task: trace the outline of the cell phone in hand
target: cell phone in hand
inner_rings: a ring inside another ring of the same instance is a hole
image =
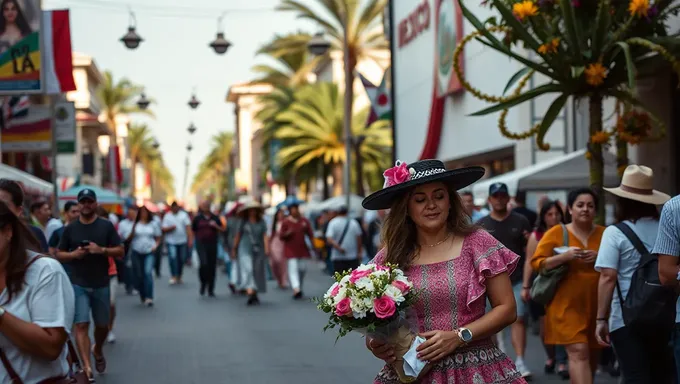
[[[86,240],[84,240],[80,242],[80,247],[88,247],[90,245],[90,241]]]

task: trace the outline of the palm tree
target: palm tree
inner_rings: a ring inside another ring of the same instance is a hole
[[[191,190],[195,193],[199,190],[203,192],[208,189],[222,194],[222,202],[226,201],[234,186],[230,186],[231,174],[234,170],[231,163],[231,156],[233,148],[234,138],[234,132],[223,131],[214,135],[211,139],[210,150],[199,166],[198,172],[195,176],[193,181]]]
[[[373,60],[380,64],[390,46],[384,36],[382,19],[387,0],[369,0],[365,1],[351,0],[315,0],[318,4],[324,8],[325,14],[317,13],[306,5],[304,1],[294,0],[282,0],[279,10],[296,12],[299,18],[311,20],[321,27],[331,42],[331,50],[343,52],[344,41],[346,36],[348,51],[348,67],[345,72],[349,77],[349,84],[354,84],[356,66],[360,61]],[[307,49],[307,44],[291,42],[272,47],[271,54],[275,56],[281,56],[297,51]],[[349,93],[348,100],[354,100],[353,85],[344,91]],[[353,117],[353,106],[349,105],[349,115]]]
[[[251,70],[261,75],[252,83],[265,83],[270,84],[275,87],[295,87],[307,84],[310,76],[322,60],[322,57],[311,56],[306,49],[283,49],[286,47],[306,47],[313,36],[303,32],[298,32],[285,35],[276,35],[271,41],[259,49],[258,54],[262,54],[273,60],[273,64],[263,64],[255,65]]]
[[[148,164],[148,171],[152,177],[152,196],[157,200],[166,200],[166,198],[174,198],[175,194],[174,183],[174,176],[165,163],[160,153],[155,156],[152,159]]]
[[[298,170],[310,164],[314,166],[320,162],[324,166],[330,167],[334,180],[334,194],[341,194],[342,165],[347,161],[343,136],[343,98],[335,84],[329,83],[318,83],[303,87],[295,92],[295,99],[287,110],[278,115],[277,122],[281,125],[274,134],[275,138],[282,140],[287,144],[277,155],[277,162],[283,167],[289,167],[293,170]],[[367,109],[353,116],[352,123],[352,137],[361,137],[363,140],[356,150],[358,162],[355,176],[359,179],[369,170],[386,167],[391,156],[387,156],[393,143],[388,122],[383,120],[366,127],[365,123],[368,113]]]
[[[128,78],[123,78],[115,82],[111,71],[105,71],[103,75],[104,80],[97,91],[98,96],[102,103],[102,108],[106,123],[113,132],[114,139],[117,138],[116,117],[120,115],[143,114],[154,118],[153,112],[148,109],[142,109],[138,107],[135,100],[143,91],[142,87],[133,83]]]
[[[150,171],[150,165],[156,158],[160,158],[158,150],[154,148],[155,139],[149,127],[145,124],[133,124],[129,127],[127,140],[130,158],[132,166],[130,171],[131,183],[131,189],[133,193],[136,189],[136,163],[142,163]]]

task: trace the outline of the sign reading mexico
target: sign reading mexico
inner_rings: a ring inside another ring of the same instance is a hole
[[[40,36],[41,22],[41,0],[1,0],[2,12],[0,19],[0,93],[4,94],[17,93],[38,93],[42,92],[41,69],[41,40]]]

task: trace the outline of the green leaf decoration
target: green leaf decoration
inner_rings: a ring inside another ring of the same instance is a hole
[[[569,94],[563,94],[554,100],[550,107],[546,112],[537,132],[536,137],[536,142],[542,142],[547,132],[552,125],[567,101],[569,97]]]
[[[513,32],[529,47],[535,51],[537,51],[541,44],[534,37],[528,30],[526,26],[521,23],[513,14],[512,12],[505,4],[502,0],[493,0],[494,7],[500,12],[508,26],[512,28]]]
[[[575,19],[574,11],[570,0],[560,0],[559,3],[564,19],[564,25],[566,29],[566,34],[565,38],[567,39],[569,49],[576,59],[582,57]]]
[[[599,2],[596,18],[596,24],[591,37],[591,42],[592,54],[599,56],[605,40],[607,36],[611,18],[609,11],[610,7],[610,0],[604,0]]]
[[[631,89],[635,89],[636,77],[636,70],[632,55],[631,54],[630,46],[625,42],[617,42],[616,44],[620,47],[624,53],[627,71],[628,83],[628,87]]]
[[[508,109],[514,106],[547,93],[557,93],[564,92],[564,88],[559,84],[549,83],[551,84],[545,84],[525,92],[514,98],[505,102],[497,104],[474,113],[473,113],[468,116],[480,116]]]
[[[505,95],[510,88],[518,81],[528,73],[528,72],[532,69],[528,67],[524,67],[513,75],[508,82],[503,91],[503,95]]]
[[[584,66],[580,66],[578,67],[571,67],[571,72],[572,78],[577,79],[582,75],[585,69],[585,67]]]

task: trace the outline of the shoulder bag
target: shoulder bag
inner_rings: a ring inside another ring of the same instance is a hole
[[[531,299],[544,306],[548,305],[553,299],[559,284],[566,274],[568,270],[568,265],[565,263],[555,268],[548,270],[541,268],[538,275],[534,280],[530,291]],[[565,225],[561,224],[563,235],[563,246],[568,246],[568,231]]]
[[[70,339],[67,337],[68,355],[73,362],[75,369],[70,376],[68,374],[64,376],[49,378],[41,381],[36,384],[85,384],[89,383],[88,378],[84,371],[80,360]],[[6,370],[12,384],[24,384],[23,380],[17,373],[12,366],[3,350],[0,347],[0,360],[5,369]],[[37,255],[27,263],[27,269],[36,261],[45,256]],[[68,368],[73,369],[73,367]]]

